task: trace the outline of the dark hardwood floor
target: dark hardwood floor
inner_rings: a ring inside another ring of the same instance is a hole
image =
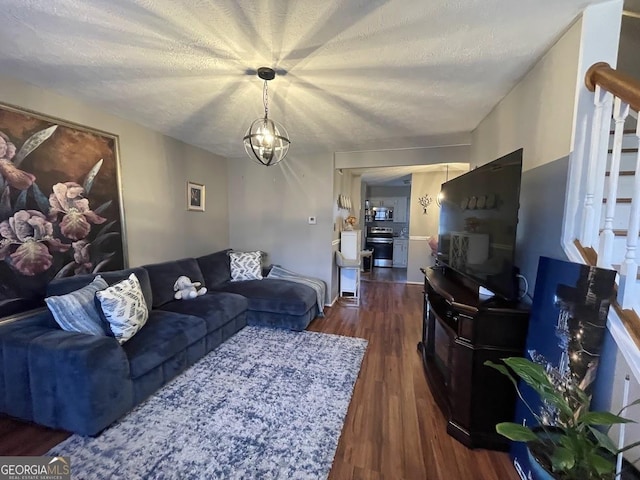
[[[407,268],[395,268],[373,267],[371,271],[361,273],[361,282],[378,282],[401,283],[405,283],[407,280]]]
[[[506,454],[484,450],[469,450],[446,434],[446,423],[430,393],[416,346],[421,333],[422,286],[399,283],[370,282],[363,283],[360,308],[337,306],[327,309],[327,317],[313,321],[308,330],[365,338],[369,343],[345,422],[330,475],[329,480],[415,480],[419,479],[440,480],[460,479],[487,480],[515,480],[519,479]],[[69,435],[65,433],[0,417],[0,455],[41,455]]]
[[[362,284],[360,308],[335,306],[328,310],[326,318],[314,320],[308,330],[365,338],[369,343],[345,422],[329,479],[334,480],[364,479],[371,480],[411,480],[418,479],[441,480],[459,479],[488,480],[515,480],[519,478],[506,453],[468,449],[446,434],[446,423],[429,390],[420,357],[416,347],[421,336],[422,286],[397,283],[366,282]]]

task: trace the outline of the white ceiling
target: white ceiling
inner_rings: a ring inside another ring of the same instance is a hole
[[[2,0],[0,11],[0,72],[87,102],[105,110],[223,156],[236,157],[245,156],[241,140],[251,121],[262,115],[262,82],[254,74],[258,66],[273,66],[282,74],[270,83],[270,117],[286,125],[292,140],[290,156],[295,152],[330,151],[426,146],[434,135],[471,131],[587,6],[600,0],[121,0]]]

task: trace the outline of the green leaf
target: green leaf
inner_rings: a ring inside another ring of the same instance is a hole
[[[541,396],[554,391],[554,387],[547,376],[543,367],[525,358],[519,357],[511,357],[503,359],[503,360],[524,382],[538,392]]]
[[[500,434],[504,436],[513,441],[524,442],[534,441],[538,440],[538,436],[530,429],[522,425],[510,422],[504,422],[496,424],[496,431]]]
[[[13,162],[16,167],[18,167],[24,159],[27,156],[46,140],[54,133],[58,126],[54,125],[50,127],[37,132],[27,139],[13,159]]]
[[[604,475],[612,473],[615,469],[615,465],[614,462],[594,453],[588,453],[587,458],[588,462],[593,469],[597,472],[599,477],[603,477]]]
[[[566,471],[571,469],[575,464],[575,458],[573,453],[568,449],[564,447],[557,447],[554,451],[551,457],[551,460],[553,471]]]
[[[589,427],[589,429],[596,439],[599,446],[605,449],[613,454],[617,454],[618,450],[612,440],[605,434],[604,434],[597,429],[593,427]]]
[[[539,393],[542,399],[547,401],[560,410],[561,414],[566,418],[573,418],[573,411],[566,398],[559,392],[553,391],[545,390]]]
[[[624,423],[635,423],[635,421],[618,416],[609,412],[595,412],[591,411],[583,414],[578,420],[579,423],[590,425],[610,425]]]
[[[105,160],[101,159],[92,167],[86,178],[83,186],[86,194],[89,194],[95,179],[104,161]]]
[[[561,435],[559,438],[558,443],[569,450],[574,452],[580,448],[580,444],[579,440],[574,437],[567,435]]]

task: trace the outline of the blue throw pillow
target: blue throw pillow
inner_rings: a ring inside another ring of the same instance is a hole
[[[104,318],[108,322],[111,331],[121,345],[134,336],[144,325],[148,318],[148,308],[138,278],[132,273],[129,278],[95,293],[95,302]]]
[[[85,333],[95,335],[104,336],[108,335],[101,318],[94,304],[94,297],[97,291],[107,288],[108,284],[101,276],[97,276],[91,283],[66,295],[51,296],[44,299],[55,320],[62,329],[66,331]]]

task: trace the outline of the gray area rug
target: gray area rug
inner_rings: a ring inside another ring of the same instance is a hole
[[[51,450],[48,455],[71,456],[72,479],[325,479],[329,473],[354,386],[367,345],[366,340],[311,332],[295,332],[259,327],[246,327],[182,374],[96,438],[74,435]]]

